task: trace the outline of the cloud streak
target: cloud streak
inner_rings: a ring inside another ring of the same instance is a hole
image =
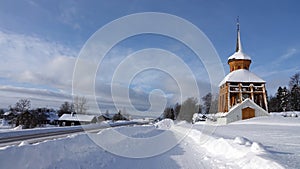
[[[285,53],[278,57],[279,58],[275,60],[271,63],[274,65],[277,65],[289,59],[290,59],[295,56],[298,52],[299,51],[295,48],[289,48]]]

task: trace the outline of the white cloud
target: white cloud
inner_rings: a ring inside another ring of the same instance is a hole
[[[25,83],[29,83],[37,85],[45,85],[61,89],[66,89],[71,87],[72,74],[75,61],[76,52],[73,50],[56,43],[49,42],[44,40],[37,37],[28,36],[19,34],[9,33],[0,31],[0,56],[3,62],[0,68],[0,77],[9,79],[18,82]]]
[[[9,80],[13,82],[10,88],[5,87],[0,88],[0,95],[7,97],[7,99],[14,103],[21,97],[29,97],[40,105],[56,105],[57,108],[65,99],[70,99],[71,95],[71,89],[74,67],[77,55],[74,49],[68,48],[60,44],[46,41],[41,38],[0,31],[0,56],[3,61],[3,66],[0,67],[0,78]],[[100,65],[96,79],[96,92],[99,105],[103,109],[113,107],[113,101],[111,95],[111,87],[114,86],[121,91],[128,91],[130,94],[130,101],[122,95],[118,95],[118,103],[127,108],[129,102],[134,106],[140,110],[144,110],[150,108],[150,103],[157,106],[166,97],[169,105],[179,101],[180,92],[176,83],[170,76],[164,73],[160,72],[147,71],[134,79],[131,84],[133,88],[129,89],[125,86],[121,84],[127,81],[126,76],[122,76],[118,80],[119,84],[110,84],[115,71],[122,61],[130,54],[135,51],[129,48],[116,47],[106,56]],[[164,65],[168,65],[168,70],[174,73],[177,79],[186,83],[180,84],[187,87],[191,85],[187,79],[193,78],[192,76],[185,73],[180,69],[178,64],[174,64],[172,60],[169,60],[163,57],[157,57],[151,60],[152,56],[146,56],[147,60],[136,60],[130,64],[133,66],[143,67],[143,66],[160,64]],[[13,83],[28,83],[29,89],[24,87],[20,88],[13,86]],[[38,86],[58,90],[54,92],[50,90],[32,89],[34,86]],[[202,92],[201,87],[205,86],[205,91],[207,88],[205,83],[197,82],[200,88],[200,94],[203,95],[207,93]],[[91,79],[82,77],[81,82],[83,86]],[[199,65],[192,63],[189,67],[193,70]],[[156,89],[160,89],[164,94],[155,92],[152,92]],[[89,93],[87,96],[90,101],[93,97]],[[196,72],[197,75],[203,74],[203,72]],[[126,75],[126,70],[123,70],[122,74]],[[192,90],[189,94],[193,94]]]
[[[81,29],[80,24],[76,21],[79,16],[80,18],[80,15],[76,6],[75,2],[74,1],[70,3],[71,4],[61,6],[59,9],[60,10],[60,14],[58,20],[62,22],[62,23],[70,26],[74,29],[76,30]]]

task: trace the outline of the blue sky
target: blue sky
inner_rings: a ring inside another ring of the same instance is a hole
[[[31,98],[34,106],[59,106],[62,101],[70,99],[72,88],[72,75],[76,58],[85,43],[93,33],[106,24],[125,15],[141,12],[160,12],[172,14],[185,19],[192,23],[205,33],[215,47],[223,64],[225,73],[228,73],[227,58],[234,52],[236,36],[236,16],[240,17],[242,42],[244,50],[252,59],[251,70],[267,81],[267,91],[273,95],[279,85],[287,85],[290,76],[300,71],[299,59],[300,43],[299,1],[275,1],[271,0],[261,1],[257,0],[251,1],[218,1],[192,0],[188,1],[178,0],[137,0],[133,1],[119,0],[104,1],[98,0],[83,1],[59,0],[46,1],[42,0],[34,1],[0,0],[0,54],[2,65],[0,69],[0,85],[1,107],[6,107],[10,104],[14,104],[18,99],[24,97]],[[143,35],[127,39],[118,44],[108,55],[98,72],[96,85],[101,87],[96,90],[101,97],[99,102],[112,106],[109,84],[114,68],[128,55],[138,50],[149,48],[163,48],[179,55],[190,67],[197,79],[198,84],[202,87],[201,96],[210,91],[207,86],[208,78],[206,70],[190,49],[174,39],[155,35]],[[159,83],[163,79],[168,79],[167,85],[175,82],[165,74],[155,71],[141,72],[132,82],[131,100],[134,105],[148,108],[147,95],[154,89],[162,89],[168,97],[168,103],[171,104],[179,100],[174,96],[178,88]]]

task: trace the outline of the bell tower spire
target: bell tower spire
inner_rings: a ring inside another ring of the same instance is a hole
[[[230,70],[231,72],[236,70],[243,69],[249,70],[249,69],[251,62],[251,58],[242,51],[241,39],[240,34],[240,28],[239,17],[237,17],[237,33],[236,48],[235,53],[228,58],[228,63],[230,67]]]
[[[242,48],[240,36],[240,29],[239,16],[237,18],[237,37],[236,48],[236,52],[242,52]]]

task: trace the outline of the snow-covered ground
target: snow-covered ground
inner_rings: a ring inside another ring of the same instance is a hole
[[[67,138],[46,141],[30,145],[24,142],[17,146],[13,146],[1,148],[0,153],[0,161],[1,167],[8,168],[98,168],[116,169],[131,168],[162,168],[166,169],[187,168],[191,169],[208,168],[261,168],[265,169],[288,168],[299,168],[300,164],[300,158],[299,154],[300,150],[299,134],[300,118],[275,116],[270,117],[256,118],[242,121],[223,126],[218,126],[208,125],[202,122],[198,123],[193,126],[184,122],[174,123],[170,120],[165,120],[153,125],[109,128],[96,133],[82,134],[72,135]]]
[[[291,169],[296,169],[300,168],[300,118],[292,117],[284,117],[279,114],[273,115],[269,117],[261,117],[235,122],[228,125],[215,127],[209,126],[199,123],[194,128],[200,130],[205,133],[211,133],[212,127],[215,130],[212,135],[213,137],[218,138],[222,138],[232,140],[237,139],[237,137],[247,141],[251,143],[258,143],[262,147],[264,152],[260,155],[264,158],[268,158],[282,165],[283,167]]]

